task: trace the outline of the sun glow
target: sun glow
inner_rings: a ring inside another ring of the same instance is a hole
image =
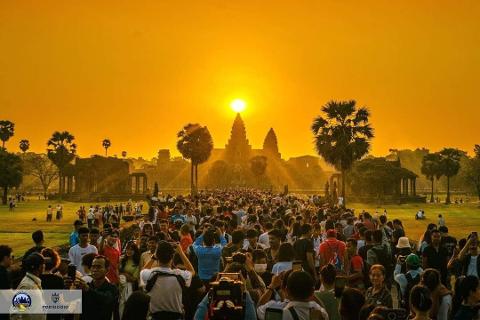
[[[245,110],[246,106],[246,102],[240,99],[236,99],[232,101],[230,107],[231,105],[232,110],[238,113],[240,113]]]

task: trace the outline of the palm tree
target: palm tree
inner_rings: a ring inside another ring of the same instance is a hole
[[[213,140],[207,127],[203,127],[198,124],[190,124],[185,125],[182,130],[177,133],[177,148],[182,155],[184,159],[189,159],[191,162],[191,193],[195,195],[198,185],[198,165],[207,161],[211,154],[213,147]]]
[[[445,148],[438,153],[440,158],[440,172],[447,177],[447,191],[446,204],[451,204],[450,197],[450,178],[458,174],[460,167],[460,159],[467,154],[465,152],[458,149],[450,148]]]
[[[48,158],[56,165],[59,171],[59,194],[62,195],[64,188],[64,184],[63,180],[64,170],[69,163],[75,158],[76,150],[76,144],[72,141],[74,141],[74,136],[67,131],[60,132],[56,131],[48,141],[46,146],[48,146],[47,151]]]
[[[24,154],[25,154],[27,150],[28,151],[30,146],[29,141],[25,139],[21,140],[19,144],[19,148],[21,149]]]
[[[431,195],[430,202],[433,203],[434,201],[434,183],[435,177],[438,181],[442,174],[440,170],[440,155],[437,153],[429,153],[424,156],[422,160],[421,173],[426,176],[427,179],[431,181]]]
[[[341,193],[345,206],[345,177],[346,173],[352,166],[355,161],[360,159],[369,152],[370,144],[370,140],[374,137],[373,130],[368,122],[370,113],[367,108],[363,107],[357,109],[355,100],[348,101],[330,101],[322,107],[323,116],[319,116],[314,119],[311,129],[314,135],[316,151],[321,156],[330,164],[342,173],[342,186]]]
[[[122,151],[122,153],[121,154],[124,159],[125,159],[125,158],[127,155],[127,151]]]
[[[111,141],[107,138],[102,141],[102,145],[105,150],[105,156],[109,155],[108,154],[108,149],[111,145]]]
[[[6,120],[0,120],[0,139],[2,142],[2,147],[4,150],[5,146],[5,142],[9,140],[14,134],[14,128],[15,124],[10,121]]]

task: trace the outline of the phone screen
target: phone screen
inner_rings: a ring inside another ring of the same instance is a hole
[[[268,308],[267,308],[265,312],[265,320],[282,320],[283,315],[283,311],[282,309]]]

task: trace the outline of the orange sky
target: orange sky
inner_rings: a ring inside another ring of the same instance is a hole
[[[101,142],[106,136],[112,140],[111,155],[127,150],[130,156],[153,157],[160,148],[175,149],[176,133],[186,122],[199,122],[209,127],[216,147],[224,147],[235,115],[228,104],[233,98],[244,98],[249,105],[243,115],[252,147],[260,147],[269,128],[275,127],[281,153],[286,157],[314,153],[310,125],[324,103],[331,99],[353,99],[370,108],[376,135],[372,147],[373,154],[385,154],[389,148],[429,147],[432,151],[448,145],[471,151],[480,141],[478,92],[480,88],[480,1],[319,1],[240,0],[162,1],[61,1],[0,1],[0,118],[16,122],[16,135],[6,146],[11,150],[18,150],[18,140],[25,138],[31,140],[32,151],[44,151],[46,142],[54,130],[70,130],[76,137],[80,156],[102,153]]]

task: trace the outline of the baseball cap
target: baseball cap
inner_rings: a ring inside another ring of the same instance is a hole
[[[418,268],[420,265],[420,259],[417,255],[412,253],[407,256],[405,262],[406,260],[406,264],[414,268]]]

